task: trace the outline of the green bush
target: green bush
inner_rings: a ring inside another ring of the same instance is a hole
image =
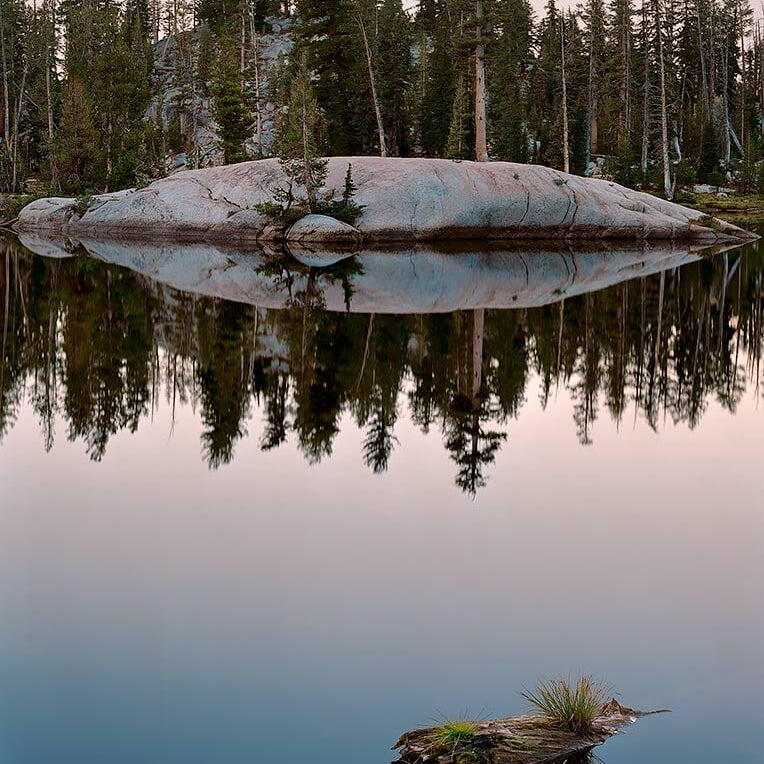
[[[0,201],[0,217],[6,221],[11,221],[16,219],[21,211],[26,205],[39,198],[39,195],[27,194],[18,195],[14,194],[3,195]]]
[[[287,226],[292,224],[302,217],[312,213],[306,198],[294,196],[292,183],[286,188],[277,188],[272,191],[272,199],[254,206],[257,211],[279,224]],[[356,203],[353,198],[356,188],[352,179],[352,168],[349,163],[347,170],[341,199],[327,199],[317,201],[313,212],[331,217],[351,225],[353,225],[365,207]]]
[[[674,166],[674,178],[677,190],[695,185],[697,177],[696,171],[693,165],[686,159],[683,159]]]
[[[85,194],[76,197],[72,206],[72,211],[80,217],[82,217],[87,212],[93,200],[93,196],[89,194]]]

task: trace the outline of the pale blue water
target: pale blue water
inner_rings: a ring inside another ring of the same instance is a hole
[[[672,714],[646,718],[598,751],[607,764],[760,764],[763,750],[764,538],[764,409],[759,371],[764,263],[756,246],[664,274],[659,350],[655,353],[661,276],[625,281],[607,291],[565,300],[562,336],[559,307],[486,312],[479,395],[472,397],[476,313],[401,316],[308,312],[299,301],[287,310],[266,310],[185,295],[130,271],[79,258],[53,263],[12,247],[0,264],[4,326],[3,407],[0,448],[0,763],[5,764],[384,764],[399,733],[444,714],[507,715],[524,711],[518,691],[544,677],[586,670],[611,684],[630,707],[674,709]],[[284,443],[264,451],[268,407],[278,408],[282,388]]]

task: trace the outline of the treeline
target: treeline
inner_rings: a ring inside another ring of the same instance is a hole
[[[561,11],[552,0],[538,19],[528,0],[423,0],[410,12],[397,0],[48,0],[0,0],[0,55],[2,59],[0,191],[21,192],[30,177],[45,191],[77,193],[111,190],[142,183],[165,172],[165,158],[172,152],[187,151],[190,167],[202,161],[197,144],[199,110],[207,104],[215,118],[223,158],[230,163],[268,152],[263,136],[266,104],[276,116],[274,152],[290,138],[297,107],[311,106],[309,133],[319,152],[331,155],[386,154],[535,162],[585,174],[607,158],[600,172],[635,187],[651,186],[667,193],[696,180],[718,185],[732,178],[747,191],[759,186],[757,164],[763,155],[764,44],[748,0],[586,0],[574,10]],[[278,19],[290,18],[291,53],[265,76],[259,43]],[[172,77],[172,109],[157,107],[162,77]],[[170,35],[174,41],[169,58],[158,40]]]
[[[436,431],[454,463],[456,485],[473,495],[485,482],[497,451],[512,434],[512,420],[521,415],[529,390],[537,390],[544,408],[560,387],[567,391],[579,440],[586,445],[596,437],[596,419],[604,413],[619,422],[633,411],[657,430],[668,420],[697,426],[711,399],[733,412],[745,394],[759,395],[764,331],[764,252],[756,243],[742,256],[735,252],[534,310],[477,311],[407,316],[325,312],[322,297],[327,280],[353,281],[346,262],[328,270],[307,269],[286,256],[267,267],[274,282],[286,290],[301,277],[288,309],[271,311],[171,290],[127,270],[85,257],[57,260],[35,257],[10,240],[0,256],[0,321],[3,339],[0,360],[0,441],[24,408],[36,412],[46,448],[53,448],[56,422],[63,422],[67,439],[84,442],[91,459],[102,459],[112,435],[121,430],[133,431],[156,407],[192,405],[202,420],[202,453],[212,468],[230,461],[253,416],[262,420],[260,447],[266,451],[294,441],[309,462],[329,457],[343,417],[348,414],[365,433],[361,458],[374,473],[386,470],[397,443],[396,428],[403,411],[423,432]]]

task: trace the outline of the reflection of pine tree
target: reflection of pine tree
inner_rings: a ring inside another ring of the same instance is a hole
[[[290,296],[288,310],[267,311],[177,292],[135,274],[86,257],[56,261],[35,257],[8,241],[0,259],[0,323],[3,327],[0,360],[0,437],[11,428],[21,406],[31,405],[41,424],[46,447],[52,446],[54,418],[62,416],[69,437],[84,442],[92,458],[101,459],[114,432],[133,429],[165,397],[169,406],[186,401],[201,407],[204,455],[214,467],[231,459],[253,403],[263,401],[265,425],[260,447],[277,448],[294,428],[302,451],[311,462],[330,454],[343,412],[350,414],[365,432],[363,457],[372,470],[384,471],[393,451],[401,391],[405,388],[411,417],[422,429],[442,418],[444,441],[458,467],[457,484],[472,495],[486,482],[486,472],[506,436],[497,426],[522,408],[530,368],[539,374],[547,391],[557,379],[568,388],[575,403],[575,417],[584,441],[590,440],[600,394],[617,421],[629,400],[656,430],[665,419],[697,425],[712,397],[733,412],[747,386],[759,384],[764,322],[764,263],[754,244],[741,256],[711,258],[677,272],[658,275],[538,310],[460,313],[410,317],[329,313],[321,309],[325,284],[335,281],[351,292],[354,260],[319,270],[300,265],[286,255],[264,272]],[[271,334],[285,350],[272,360],[257,339]]]
[[[471,397],[456,389],[445,417],[444,430],[446,447],[451,453],[451,457],[459,467],[455,483],[463,490],[472,496],[487,483],[482,469],[494,461],[496,452],[506,438],[506,434],[499,431],[488,429],[485,425],[496,418],[497,413],[491,405],[491,400],[484,382],[484,310],[474,310],[472,316],[471,357]]]
[[[213,310],[200,316],[199,341],[201,362],[198,372],[203,427],[202,450],[212,469],[231,461],[236,441],[246,434],[245,421],[249,413],[250,393],[246,374],[248,354],[251,350],[252,325],[255,319],[254,310],[248,306],[224,301],[215,301]]]
[[[599,387],[601,376],[600,360],[601,348],[593,324],[591,295],[584,296],[584,345],[575,372],[579,380],[570,385],[570,393],[574,403],[574,419],[579,440],[582,445],[587,445],[591,444],[590,428],[597,417]]]
[[[397,440],[393,434],[393,428],[397,419],[397,408],[393,402],[392,408],[385,404],[381,391],[376,387],[372,413],[367,424],[367,430],[363,445],[363,455],[365,464],[371,468],[376,475],[386,471],[393,447]]]
[[[414,388],[409,394],[409,402],[413,422],[425,433],[429,432],[429,427],[435,418],[436,400],[435,379],[430,357],[428,353],[414,371]]]
[[[288,375],[279,373],[271,384],[268,393],[266,404],[266,426],[260,442],[261,449],[267,451],[278,447],[286,440],[287,428],[287,408],[289,384]]]
[[[398,396],[406,363],[408,329],[397,316],[376,316],[372,314],[368,319],[363,347],[362,363],[354,386],[355,400],[353,410],[359,425],[366,428],[363,450],[364,462],[376,473],[384,472],[387,468],[394,445],[397,441],[393,433],[398,416]]]
[[[506,438],[506,433],[491,429],[485,426],[496,417],[487,396],[483,395],[476,401],[462,395],[456,395],[445,418],[445,444],[453,460],[458,466],[456,485],[473,497],[478,489],[485,486],[486,482],[484,468],[493,463],[496,453]]]

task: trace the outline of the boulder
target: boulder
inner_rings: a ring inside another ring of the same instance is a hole
[[[325,215],[315,214],[309,214],[296,221],[287,232],[286,241],[291,244],[309,242],[314,243],[327,244],[333,247],[342,246],[353,248],[361,244],[363,237],[357,229],[346,223]]]
[[[388,242],[455,240],[582,239],[718,241],[741,241],[757,237],[736,227],[646,193],[636,192],[608,181],[570,175],[546,167],[499,162],[478,163],[465,161],[413,158],[335,157],[328,161],[328,174],[322,196],[340,199],[348,165],[352,165],[352,175],[357,191],[353,200],[364,207],[355,225],[365,241]],[[74,236],[214,240],[258,240],[269,225],[267,219],[252,212],[257,205],[273,199],[273,190],[289,185],[278,159],[267,159],[233,165],[178,172],[135,191],[118,196],[96,197],[82,216],[75,214],[75,199],[42,199],[21,210],[17,230],[44,230]],[[324,238],[326,229],[318,227],[313,235]],[[301,241],[310,239],[306,230]]]

